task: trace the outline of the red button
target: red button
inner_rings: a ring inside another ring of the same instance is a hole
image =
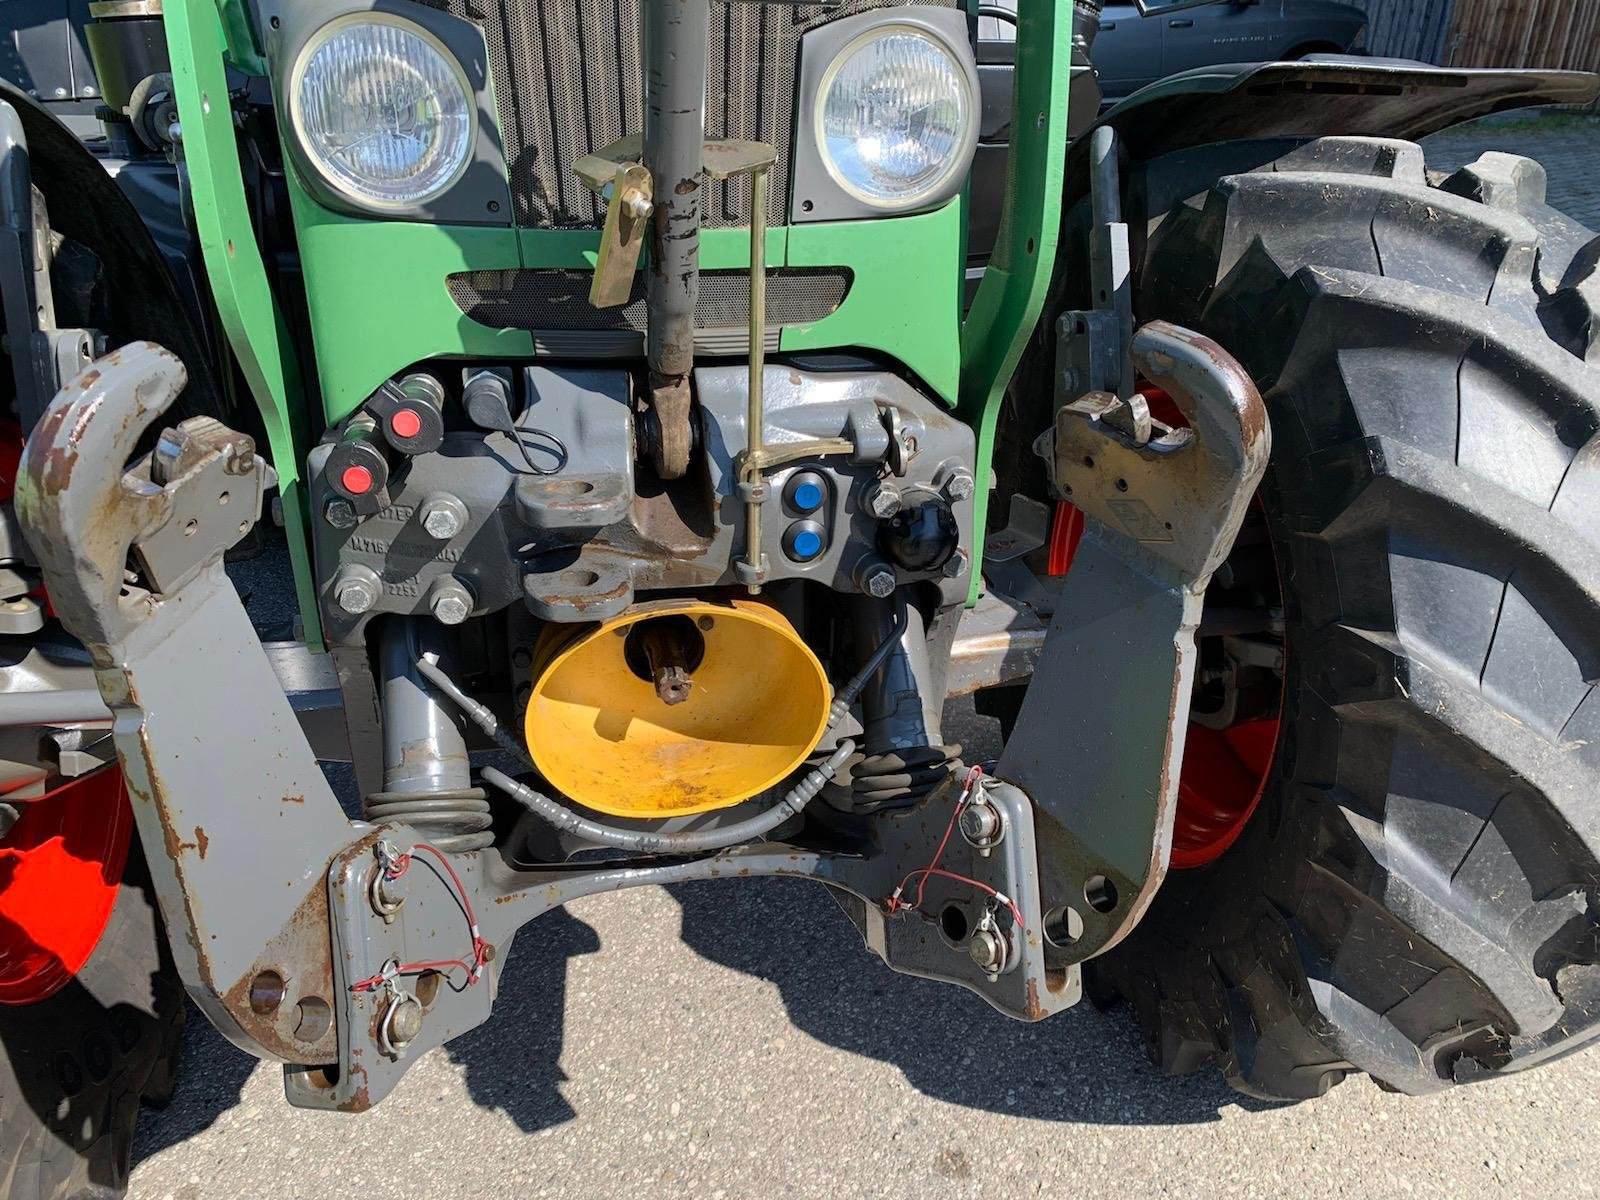
[[[346,468],[341,477],[341,483],[346,492],[352,495],[363,495],[370,491],[373,485],[373,477],[370,470],[362,466],[355,465]]]
[[[410,439],[415,437],[420,433],[422,426],[421,418],[413,411],[409,409],[399,409],[392,414],[389,422],[391,431],[401,439]]]

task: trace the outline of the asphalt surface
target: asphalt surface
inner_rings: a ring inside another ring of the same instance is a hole
[[[1583,1054],[1532,1074],[1422,1099],[1395,1096],[1354,1078],[1315,1103],[1273,1107],[1235,1097],[1212,1071],[1172,1081],[1155,1075],[1125,1009],[1099,1014],[1087,1004],[1035,1027],[1010,1022],[969,993],[888,972],[819,887],[796,881],[752,881],[649,889],[581,901],[523,930],[507,961],[494,1021],[418,1061],[392,1096],[362,1118],[304,1112],[284,1104],[279,1071],[235,1051],[195,1014],[186,1037],[186,1070],[170,1107],[144,1116],[135,1150],[134,1196],[194,1200],[233,1197],[416,1197],[684,1195],[703,1200],[749,1196],[1325,1196],[1590,1195],[1600,1190],[1600,1054]],[[1600,184],[1588,171],[1600,158],[1600,124],[1485,127],[1476,141],[1456,134],[1439,152],[1455,166],[1489,147],[1547,157],[1554,200],[1581,211]],[[280,554],[271,553],[235,571],[260,624],[284,623],[293,611]],[[980,757],[995,752],[994,727],[958,704],[946,730]]]

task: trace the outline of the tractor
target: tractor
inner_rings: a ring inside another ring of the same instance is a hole
[[[1600,1029],[1600,237],[1549,207],[1539,164],[1496,152],[1450,174],[1430,171],[1418,137],[1518,106],[1589,104],[1600,82],[1580,73],[1449,69],[1362,56],[1206,68],[1162,80],[1100,114],[1093,67],[1099,0],[1021,0],[1011,63],[975,53],[979,4],[949,0],[101,0],[80,32],[95,81],[87,139],[21,85],[0,95],[0,280],[7,365],[0,421],[0,1185],[13,1200],[122,1194],[139,1106],[171,1095],[189,1007],[246,1053],[281,1064],[288,1104],[357,1114],[381,1102],[417,1057],[490,1019],[507,950],[569,900],[659,883],[722,887],[759,875],[818,880],[883,967],[966,988],[1017,1020],[1042,1021],[1081,1001],[1128,1006],[1161,1072],[1214,1068],[1251,1097],[1308,1100],[1356,1072],[1415,1095],[1518,1072],[1583,1047]],[[257,629],[227,571],[235,560],[283,546],[295,628]],[[997,759],[973,762],[941,732],[947,699],[967,695],[1005,734]]]

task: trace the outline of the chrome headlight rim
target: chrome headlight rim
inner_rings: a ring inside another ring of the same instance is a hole
[[[959,189],[959,180],[970,170],[979,137],[978,95],[976,82],[963,67],[963,54],[931,25],[900,20],[876,21],[837,48],[818,79],[810,112],[811,136],[820,163],[832,184],[854,202],[878,213],[890,214],[924,210],[945,201]],[[950,154],[944,170],[929,183],[902,197],[883,197],[856,187],[843,175],[827,145],[825,113],[827,104],[838,75],[857,53],[868,44],[895,36],[911,36],[932,45],[949,60],[963,106],[962,136]]]
[[[354,208],[386,214],[413,215],[451,192],[463,180],[474,164],[479,136],[479,114],[476,89],[457,53],[437,33],[406,17],[379,10],[363,10],[342,14],[317,27],[298,48],[287,76],[287,113],[298,155],[320,185]],[[436,54],[449,71],[464,100],[463,108],[468,122],[463,152],[449,176],[425,193],[411,198],[387,198],[366,193],[327,169],[307,133],[301,91],[306,72],[317,53],[335,37],[349,28],[363,25],[392,27],[416,38]]]

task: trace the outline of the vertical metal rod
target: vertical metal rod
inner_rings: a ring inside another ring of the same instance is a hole
[[[709,0],[647,0],[642,16],[646,101],[643,132],[643,157],[653,179],[655,210],[652,218],[650,267],[646,283],[648,323],[647,348],[652,401],[661,427],[658,468],[666,478],[680,478],[686,469],[689,446],[689,379],[694,357],[694,317],[699,288],[699,249],[704,159],[704,115],[707,80]]]
[[[765,265],[768,168],[762,167],[752,174],[752,204],[750,233],[749,370],[747,405],[747,444],[749,453],[757,455],[764,445],[764,375],[766,284]],[[753,570],[759,574],[761,550],[761,502],[752,498],[747,505],[747,558]],[[748,584],[749,595],[758,595],[762,589],[759,581]]]

